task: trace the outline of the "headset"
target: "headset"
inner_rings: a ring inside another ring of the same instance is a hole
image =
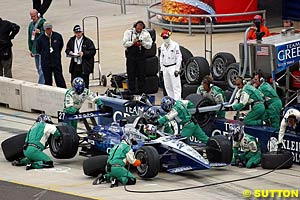
[[[143,25],[143,29],[146,27],[144,22],[141,20],[139,20],[133,24],[133,27],[136,28],[137,24],[142,24]]]
[[[260,84],[261,83],[265,82],[265,80],[261,72],[258,72],[254,73],[253,79],[257,74],[259,78],[259,80]],[[259,71],[260,71],[260,70],[259,69]]]
[[[37,13],[38,18],[42,17],[41,16],[41,14],[39,13]]]

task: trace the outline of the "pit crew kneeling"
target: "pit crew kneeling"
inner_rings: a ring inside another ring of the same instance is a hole
[[[124,185],[133,185],[136,183],[136,179],[134,176],[126,167],[127,164],[130,164],[136,167],[141,165],[141,161],[135,158],[134,153],[132,149],[132,145],[133,145],[137,142],[131,137],[132,135],[130,134],[125,134],[122,136],[121,143],[117,145],[116,145],[110,150],[107,162],[106,169],[106,174],[99,174],[97,178],[94,180],[93,185],[101,184],[103,182],[111,182],[111,186],[109,187],[113,187],[118,186],[119,182]]]
[[[24,154],[26,157],[20,160],[16,160],[12,162],[12,166],[26,166],[26,170],[35,169],[46,168],[50,168],[54,167],[53,162],[49,156],[43,152],[47,145],[47,141],[52,133],[55,137],[59,137],[60,133],[52,122],[51,117],[45,114],[40,114],[37,119],[35,123],[31,128],[28,133],[25,140],[24,150]]]
[[[231,164],[234,166],[251,168],[255,168],[256,167],[260,164],[261,160],[261,152],[259,144],[255,138],[245,133],[243,127],[238,125],[237,127],[232,127],[233,133],[233,159]],[[241,152],[243,153],[239,153],[239,150],[243,151]]]

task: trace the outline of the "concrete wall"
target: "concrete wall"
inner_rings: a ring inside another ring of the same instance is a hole
[[[0,77],[0,103],[8,105],[9,108],[31,112],[43,112],[51,116],[57,116],[57,112],[63,110],[64,95],[67,89],[49,86],[13,79],[2,77]],[[81,112],[95,110],[95,104],[86,101],[81,108]]]

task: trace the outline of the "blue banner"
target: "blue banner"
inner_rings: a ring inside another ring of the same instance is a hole
[[[277,69],[276,73],[277,73],[284,70],[288,67],[292,66],[292,65],[300,60],[300,41],[295,41],[293,42],[284,44],[276,47],[276,59]]]

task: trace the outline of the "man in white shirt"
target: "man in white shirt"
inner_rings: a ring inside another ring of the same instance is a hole
[[[145,29],[145,25],[143,21],[139,20],[134,24],[133,28],[126,30],[123,37],[123,46],[127,49],[125,50],[126,60],[126,69],[128,77],[128,88],[130,94],[140,94],[144,93],[145,77],[145,64],[146,60],[145,53],[145,49],[150,49],[152,45],[152,39],[149,32]],[[137,85],[136,89],[136,78],[138,79]]]
[[[164,85],[168,96],[171,97],[176,100],[180,100],[181,98],[181,90],[180,71],[181,64],[182,60],[182,56],[178,43],[177,43],[170,39],[170,35],[173,34],[168,30],[164,30],[161,34],[162,39],[163,38],[164,42],[161,46],[160,63],[160,68],[163,73],[163,75]]]

